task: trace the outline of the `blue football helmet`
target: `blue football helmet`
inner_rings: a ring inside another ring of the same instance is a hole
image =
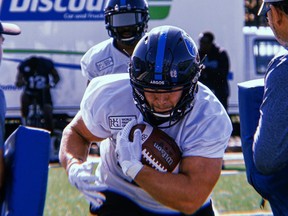
[[[106,28],[108,31],[109,36],[125,44],[130,45],[136,43],[146,32],[148,27],[149,15],[148,5],[146,0],[108,0],[104,10]],[[123,33],[123,28],[129,28],[129,32],[132,34],[127,37]]]
[[[177,27],[169,26],[161,26],[153,29],[140,40],[135,48],[131,58],[131,62],[129,66],[129,70],[134,99],[137,107],[143,115],[145,121],[155,126],[160,127],[159,125],[165,122],[169,123],[165,126],[160,126],[163,127],[170,127],[182,119],[186,114],[192,110],[195,96],[197,89],[197,84],[202,68],[199,58],[198,50],[192,38],[183,30]],[[182,94],[181,98],[175,107],[171,109],[169,114],[156,112],[150,107],[145,98],[144,94],[145,90],[149,89],[149,92],[159,90],[173,91],[177,87],[182,87]]]

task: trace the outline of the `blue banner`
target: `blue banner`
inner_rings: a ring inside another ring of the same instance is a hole
[[[2,3],[0,11],[0,19],[3,21],[87,21],[104,20],[104,14],[105,0],[2,0]]]

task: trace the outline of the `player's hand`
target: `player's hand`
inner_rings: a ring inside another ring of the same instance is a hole
[[[104,195],[99,192],[106,190],[109,187],[103,183],[92,173],[95,162],[85,162],[81,164],[75,163],[71,165],[68,171],[68,178],[70,183],[83,193],[86,199],[90,202],[96,207],[98,207],[102,205],[102,204],[105,200],[106,199]]]
[[[133,126],[137,124],[137,120],[131,120],[119,133],[118,131],[116,142],[116,150],[117,159],[121,167],[124,174],[134,179],[140,170],[142,169],[143,165],[140,161],[141,159],[142,146],[141,145],[141,132],[138,128],[134,132],[133,140],[131,143],[129,140],[129,134]]]

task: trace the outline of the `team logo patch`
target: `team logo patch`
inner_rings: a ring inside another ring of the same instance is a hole
[[[128,122],[134,119],[136,119],[136,116],[112,116],[108,117],[109,121],[109,125],[110,129],[123,129]]]
[[[99,71],[101,71],[109,67],[112,67],[114,64],[112,57],[109,57],[105,59],[96,63],[96,66]]]

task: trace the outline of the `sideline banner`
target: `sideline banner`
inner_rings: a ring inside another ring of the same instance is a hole
[[[105,0],[9,0],[0,0],[1,6],[0,17],[2,21],[61,21],[87,21],[104,20],[104,14]]]

